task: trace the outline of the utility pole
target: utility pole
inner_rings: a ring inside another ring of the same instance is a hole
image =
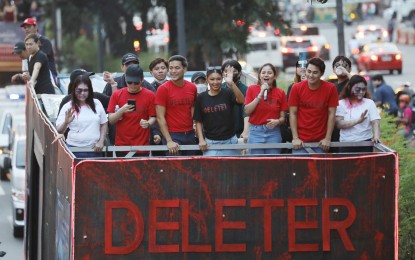
[[[187,52],[186,40],[185,25],[185,20],[184,5],[183,0],[176,0],[176,17],[177,23],[178,43],[178,54],[183,55],[181,56],[186,56]]]
[[[97,34],[98,40],[97,38],[98,49],[97,53],[98,63],[98,71],[103,72],[104,70],[104,55],[102,35],[102,29],[101,25],[102,21],[102,12],[100,8],[98,8],[97,23]]]
[[[336,5],[337,21],[337,25],[338,45],[338,49],[339,51],[338,55],[345,55],[345,45],[344,28],[343,9],[343,1],[341,0],[336,0]]]

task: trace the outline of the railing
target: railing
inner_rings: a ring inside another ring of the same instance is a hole
[[[154,156],[152,152],[159,151],[169,151],[166,145],[152,145],[150,146],[104,146],[103,152],[107,154],[107,157],[121,157],[116,155],[116,152],[127,152],[124,158],[130,158],[134,156],[136,152],[145,151],[150,152],[149,156],[152,157]],[[238,144],[216,145],[210,145],[208,149],[223,150],[235,150],[258,149],[270,149],[275,148],[288,149],[292,149],[293,145],[290,143],[271,143],[267,144]],[[330,147],[373,147],[375,152],[394,152],[394,151],[380,143],[374,143],[370,141],[365,141],[361,142],[331,142]],[[318,142],[314,142],[312,143],[304,143],[305,150],[310,154],[315,154],[315,152],[312,148],[320,147]],[[93,152],[93,148],[79,147],[69,147],[68,149],[72,152]],[[180,145],[180,151],[192,151],[199,150],[199,145]],[[248,154],[241,154],[241,156],[252,156]],[[288,154],[280,154],[286,156]]]

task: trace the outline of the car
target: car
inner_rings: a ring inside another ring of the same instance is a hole
[[[311,39],[304,39],[303,37],[293,36],[282,36],[281,39],[281,44],[282,48],[281,48],[283,64],[283,68],[285,69],[289,67],[295,67],[296,63],[299,59],[299,55],[302,51],[306,53],[306,59],[309,59],[313,57],[317,56],[318,51],[318,47],[312,43]]]
[[[388,42],[389,40],[389,36],[388,32],[385,28],[378,25],[375,25],[371,24],[369,25],[359,25],[356,29],[354,35],[357,41],[360,48],[366,44],[376,42]]]
[[[358,56],[356,60],[358,72],[364,71],[383,70],[389,70],[391,75],[395,69],[398,73],[398,74],[402,74],[402,56],[401,52],[395,44],[391,43],[371,43],[363,46],[363,48],[361,52]]]
[[[291,29],[292,31],[292,36],[302,36],[304,40],[305,39],[308,39],[312,41],[313,45],[317,46],[319,50],[317,54],[321,59],[326,60],[330,60],[330,45],[327,40],[325,36],[320,34],[318,26],[314,24],[299,24],[293,25]]]
[[[5,157],[3,163],[4,166],[11,169],[10,172],[11,180],[10,178],[11,186],[11,197],[13,234],[14,237],[23,237],[24,225],[25,196],[25,178],[26,174],[25,169],[26,134],[25,132],[26,126],[24,121],[16,127],[14,134],[12,153],[12,157]]]
[[[270,63],[274,65],[274,66],[278,68],[282,68],[283,66],[281,48],[280,44],[279,37],[275,36],[256,36],[252,37],[249,37],[247,41],[248,45],[248,52],[246,55],[246,63],[253,67],[255,70],[259,69],[262,65],[266,63]]]

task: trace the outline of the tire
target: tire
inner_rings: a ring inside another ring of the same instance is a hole
[[[22,238],[24,233],[24,227],[22,226],[13,226],[13,236],[16,238]]]
[[[397,70],[399,75],[403,74],[402,73],[402,69],[399,69]]]

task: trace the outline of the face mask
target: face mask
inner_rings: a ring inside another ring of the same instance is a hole
[[[206,84],[196,84],[197,89],[197,93],[201,93],[205,92],[208,88]]]

